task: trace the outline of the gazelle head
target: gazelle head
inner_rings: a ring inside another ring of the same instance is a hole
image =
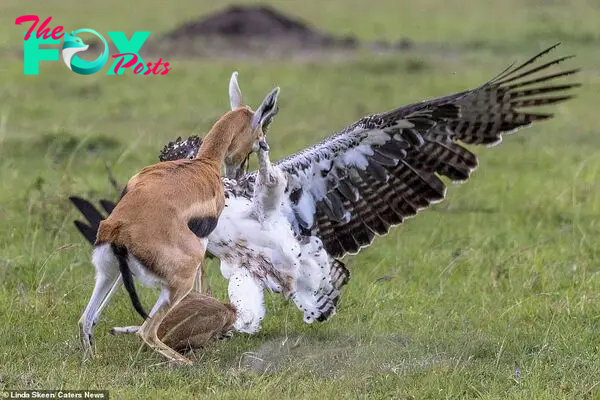
[[[246,127],[245,132],[235,137],[228,150],[225,160],[225,174],[227,178],[234,179],[238,179],[247,172],[249,158],[252,152],[256,152],[261,148],[268,151],[268,146],[265,136],[267,127],[271,122],[274,115],[278,112],[277,99],[280,91],[279,87],[274,88],[264,99],[258,108],[254,111],[248,106],[243,104],[242,95],[237,79],[238,73],[233,71],[229,85],[229,94],[231,111],[242,111],[248,113],[250,125]]]

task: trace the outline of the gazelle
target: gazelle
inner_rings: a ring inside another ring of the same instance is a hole
[[[232,335],[236,318],[236,308],[229,303],[223,303],[213,297],[193,291],[191,291],[170,313],[166,315],[159,327],[157,333],[159,339],[168,346],[182,354],[189,350],[198,349],[203,347],[213,340],[227,338]],[[111,329],[111,334],[133,334],[138,332],[140,326],[130,326]]]
[[[162,162],[145,168],[130,179],[111,215],[100,223],[94,247],[92,261],[96,269],[96,282],[92,296],[79,322],[82,342],[86,355],[91,355],[91,330],[96,313],[113,286],[121,279],[136,310],[145,320],[137,332],[146,344],[173,362],[191,365],[189,360],[158,339],[157,332],[164,317],[186,297],[202,274],[198,273],[205,255],[208,236],[215,228],[225,204],[224,188],[219,174],[224,162],[228,171],[240,170],[252,152],[268,148],[264,138],[263,126],[275,112],[279,88],[272,89],[255,112],[248,106],[243,106],[237,83],[237,73],[233,72],[230,82],[231,110],[223,115],[212,127],[194,158]],[[138,298],[133,281],[133,274],[150,286],[161,286],[161,294],[149,314],[145,312]]]

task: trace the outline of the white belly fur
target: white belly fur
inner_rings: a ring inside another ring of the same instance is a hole
[[[95,248],[93,252],[92,261],[99,273],[107,273],[104,271],[115,271],[112,273],[120,273],[119,271],[118,262],[113,252],[110,244],[106,243]],[[140,280],[145,286],[154,287],[158,287],[165,284],[164,280],[146,269],[143,265],[137,258],[130,254],[128,256],[128,265],[133,275]]]

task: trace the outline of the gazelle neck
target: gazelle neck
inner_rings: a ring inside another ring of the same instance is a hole
[[[196,158],[215,162],[220,167],[224,160],[235,136],[243,133],[245,126],[250,124],[250,119],[248,110],[242,109],[238,109],[226,113],[212,128],[208,134],[204,139],[197,154]],[[247,129],[250,129],[248,125]]]

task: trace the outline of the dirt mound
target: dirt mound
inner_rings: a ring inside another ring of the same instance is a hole
[[[219,12],[189,21],[160,37],[145,44],[140,54],[153,54],[164,58],[175,57],[228,58],[236,59],[243,58],[266,58],[303,60],[340,58],[351,57],[361,48],[376,52],[404,51],[413,43],[404,41],[397,44],[384,42],[368,43],[361,43],[353,36],[336,36],[317,29],[302,21],[283,14],[269,5],[258,5],[232,5]]]
[[[253,37],[273,38],[278,37],[293,37],[299,39],[335,39],[329,35],[316,31],[303,22],[284,15],[267,5],[247,6],[233,5],[223,11],[198,20],[189,22],[165,36],[172,39],[192,38],[203,36],[219,36],[244,38]]]
[[[255,51],[260,48],[273,50],[274,48],[292,46],[296,49],[301,48],[329,48],[333,47],[351,49],[357,47],[358,43],[354,37],[337,37],[315,29],[302,21],[287,16],[267,5],[233,5],[222,11],[194,21],[190,21],[163,36],[159,41],[163,46],[167,43],[174,47],[181,48],[183,43],[187,50],[198,46],[190,46],[190,42],[202,41],[205,51],[216,46],[248,48],[250,43]]]

